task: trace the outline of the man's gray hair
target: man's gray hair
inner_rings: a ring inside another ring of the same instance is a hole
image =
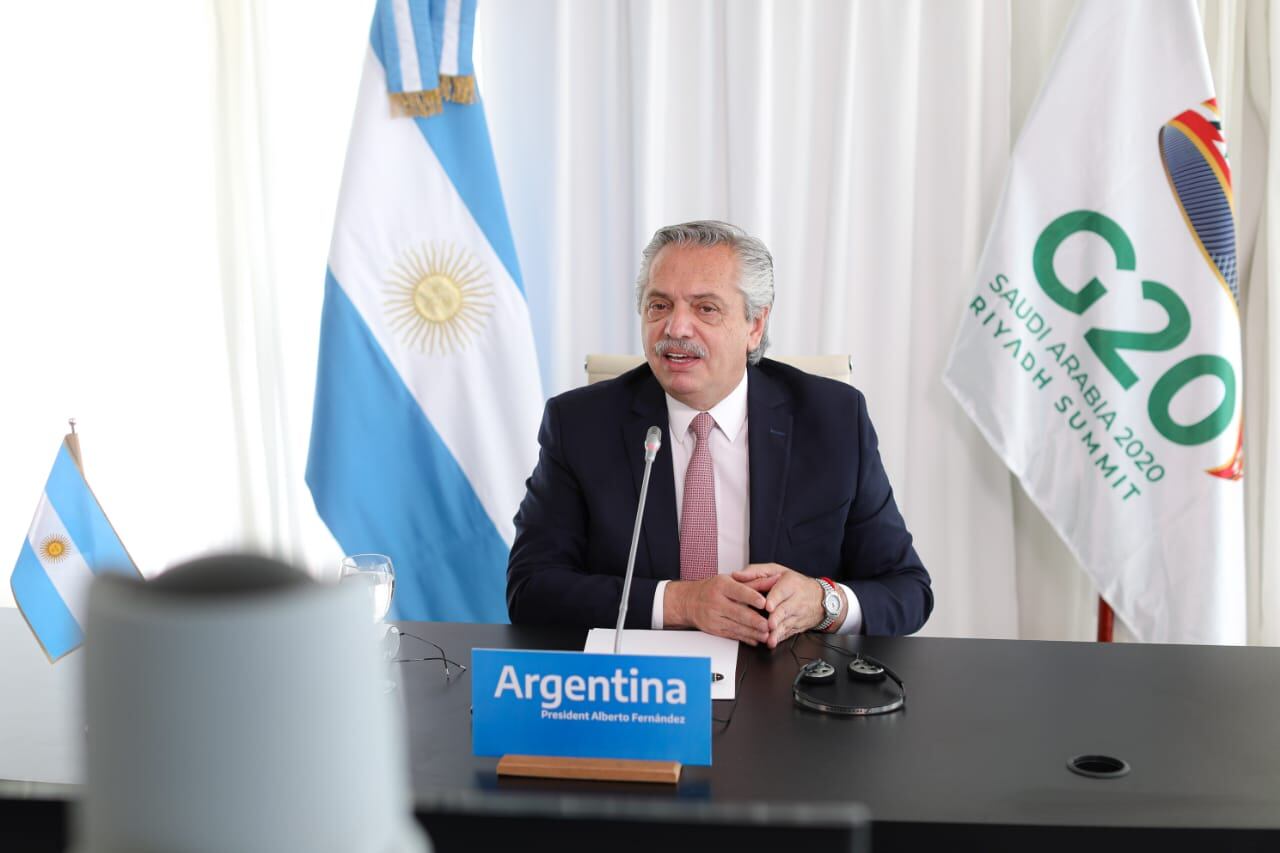
[[[684,245],[707,246],[727,245],[734,251],[739,263],[739,287],[746,305],[746,320],[753,321],[774,302],[774,282],[772,257],[764,243],[736,226],[721,221],[705,220],[666,226],[658,230],[643,251],[641,265],[636,282],[637,309],[643,315],[644,291],[648,284],[653,260],[663,248],[669,245]],[[767,316],[764,329],[759,345],[748,353],[748,363],[757,364],[769,345]]]

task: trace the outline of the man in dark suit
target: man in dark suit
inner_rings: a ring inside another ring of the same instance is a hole
[[[772,648],[795,633],[808,630],[885,635],[913,633],[925,623],[933,604],[930,581],[894,501],[862,393],[847,385],[762,359],[773,298],[772,258],[761,242],[725,222],[694,222],[660,229],[645,250],[637,290],[647,364],[609,381],[567,392],[548,401],[539,435],[540,457],[515,520],[517,534],[509,559],[507,597],[512,623],[606,627],[615,624],[643,470],[644,437],[651,424],[661,428],[665,443],[655,460],[628,608],[626,628],[692,628]]]

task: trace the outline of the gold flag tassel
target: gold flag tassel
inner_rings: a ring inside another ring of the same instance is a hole
[[[440,91],[445,99],[460,104],[472,104],[476,102],[475,80],[473,75],[440,75]]]
[[[439,114],[444,109],[441,97],[441,88],[431,90],[411,92],[397,92],[389,93],[393,115],[415,117],[427,117]]]

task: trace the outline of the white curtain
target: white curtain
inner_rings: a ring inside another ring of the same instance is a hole
[[[125,5],[73,0],[57,4],[6,4],[0,13],[0,107],[7,119],[0,147],[0,218],[4,239],[5,304],[0,313],[0,394],[10,407],[0,424],[0,546],[16,558],[69,417],[78,419],[89,482],[140,569],[149,576],[197,553],[249,546],[300,560],[319,575],[336,568],[341,553],[316,515],[301,478],[308,438],[323,279],[333,212],[372,8],[363,3],[329,4],[322,9],[303,0],[207,0],[203,3],[139,0]],[[12,604],[7,578],[11,564],[1,566],[0,605]]]
[[[535,319],[547,388],[553,393],[580,384],[583,353],[640,349],[630,287],[640,248],[658,225],[693,218],[727,218],[764,238],[776,256],[778,291],[772,333],[777,353],[850,352],[880,436],[882,454],[922,556],[933,573],[938,606],[924,634],[1085,640],[1095,636],[1097,595],[1067,550],[941,387],[940,375],[1018,130],[1048,70],[1074,5],[1072,0],[1045,2],[603,2],[489,0],[481,7],[479,68],[507,200]],[[1267,240],[1255,240],[1268,193],[1270,45],[1277,43],[1266,2],[1204,2],[1207,45],[1229,133],[1240,218],[1240,258],[1249,277],[1246,291],[1251,642],[1280,643],[1280,565],[1266,534],[1265,499],[1278,475],[1268,463],[1270,376]]]
[[[236,544],[295,560],[320,577],[336,571],[342,552],[317,515],[303,479],[309,435],[323,283],[331,224],[371,11],[360,4],[335,4],[320,14],[305,0],[210,0],[215,87],[214,96],[218,239],[226,360],[232,378],[226,403],[235,426],[238,495]]]
[[[726,218],[761,236],[775,253],[779,289],[772,334],[776,353],[850,353],[880,437],[885,464],[935,585],[938,605],[925,634],[1089,640],[1094,635],[1095,597],[1082,572],[939,382],[1017,132],[1048,68],[1074,3],[1070,0],[960,2],[481,0],[476,60],[549,394],[581,384],[584,353],[640,351],[631,285],[640,248],[658,225],[693,218]],[[324,263],[372,3],[208,0],[205,5],[140,2],[125,12],[86,2],[0,11],[0,105],[14,128],[0,144],[9,308],[0,314],[0,390],[15,411],[0,424],[0,538],[17,552],[67,415],[80,417],[91,482],[145,572],[209,548],[245,544],[291,557],[322,574],[340,556],[301,482],[309,431]],[[1270,338],[1280,307],[1267,293],[1280,279],[1280,226],[1270,118],[1280,20],[1263,0],[1211,0],[1202,5],[1207,43],[1229,134],[1238,206],[1246,324],[1247,466],[1251,642],[1280,643],[1280,542],[1267,536],[1268,497],[1280,504],[1280,461],[1271,401],[1280,399]],[[71,40],[51,63],[37,32],[58,30]],[[58,22],[69,13],[79,22],[71,35]],[[97,97],[69,99],[90,81]]]
[[[210,19],[201,5],[141,0],[134,3],[5,4],[0,15],[0,112],[5,118],[0,143],[0,230],[3,234],[0,333],[0,512],[0,603],[10,602],[9,576],[70,417],[77,419],[89,479],[135,560],[151,574],[171,558],[176,543],[199,549],[234,542],[237,532],[234,428],[228,405],[227,347],[222,330],[214,172],[213,66],[207,59]]]
[[[484,39],[480,69],[504,186],[539,332],[548,387],[557,391],[582,383],[581,356],[588,351],[640,351],[631,285],[640,248],[660,224],[696,218],[727,219],[762,237],[774,253],[779,291],[771,330],[775,351],[796,354],[849,352],[880,436],[882,455],[925,564],[932,567],[938,606],[925,632],[939,635],[1018,636],[1019,617],[1011,488],[1006,470],[943,390],[940,377],[1003,176],[1009,145],[1009,4],[882,3],[488,3],[478,29]]]

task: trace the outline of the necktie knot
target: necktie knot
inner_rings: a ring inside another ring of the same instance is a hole
[[[715,422],[712,416],[706,412],[700,412],[692,421],[690,428],[699,443],[705,442],[711,431],[715,426]]]

